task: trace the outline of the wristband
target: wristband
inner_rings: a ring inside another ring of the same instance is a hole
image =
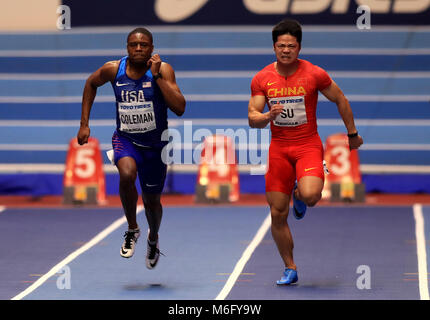
[[[356,136],[358,136],[358,132],[356,131],[355,133],[347,134],[348,138],[358,137]]]
[[[162,74],[160,73],[158,73],[153,76],[154,81],[155,81],[160,78],[162,79]]]

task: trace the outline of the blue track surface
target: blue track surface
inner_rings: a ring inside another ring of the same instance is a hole
[[[32,294],[26,299],[173,299],[177,300],[184,299],[214,299],[223,286],[226,278],[225,273],[230,273],[267,213],[266,208],[246,208],[236,209],[224,207],[203,208],[187,208],[165,208],[162,226],[160,233],[160,249],[164,253],[156,269],[149,271],[145,266],[146,243],[145,242],[146,230],[143,212],[138,218],[143,232],[134,257],[130,259],[121,259],[119,252],[125,227],[118,229],[103,240],[103,242],[84,254],[68,265],[72,273],[72,290],[58,290],[55,281],[49,281]],[[49,254],[49,251],[40,250],[41,255]],[[88,216],[94,214],[89,210],[85,211]],[[80,232],[75,227],[74,232]],[[69,214],[74,214],[72,209]]]
[[[419,300],[417,256],[414,215],[411,207],[386,207],[344,206],[339,207],[319,207],[311,209],[304,220],[297,221],[291,216],[289,220],[295,242],[295,258],[299,273],[299,281],[295,286],[279,287],[274,284],[281,274],[283,267],[269,230],[252,255],[226,299],[261,300],[331,299],[384,300]],[[268,207],[233,207],[220,206],[216,207],[166,207],[160,234],[160,249],[166,256],[161,258],[156,269],[149,271],[144,267],[145,245],[145,231],[138,243],[135,255],[132,259],[121,259],[119,252],[125,225],[121,226],[96,245],[69,263],[71,288],[60,290],[57,286],[58,273],[23,299],[72,300],[116,299],[137,300],[212,300],[218,295],[236,264],[268,213]],[[120,209],[78,209],[7,209],[0,214],[0,237],[3,253],[0,268],[0,299],[9,299],[23,290],[39,277],[123,214]],[[359,275],[357,268],[364,265],[369,267],[371,272],[371,289],[358,289],[356,284]],[[430,234],[430,207],[423,207],[425,234]],[[145,230],[146,223],[142,212],[138,217],[141,228]],[[14,241],[14,252],[8,250],[12,237]]]
[[[356,207],[352,208],[316,208],[311,210],[304,220],[297,221],[291,216],[289,220],[295,243],[295,261],[298,267],[299,284],[289,287],[277,287],[274,280],[281,277],[283,266],[271,235],[268,233],[242,273],[255,275],[249,276],[243,275],[241,279],[250,281],[238,282],[227,298],[232,299],[288,299],[346,299],[369,300],[420,299],[416,282],[406,281],[408,273],[417,273],[416,247],[411,240],[415,239],[414,228],[414,220],[411,208],[396,207],[370,208]],[[371,271],[371,290],[357,289],[356,282],[358,277],[357,268],[362,265],[369,266]]]
[[[91,239],[96,233],[105,228],[113,221],[123,216],[122,210],[116,209],[59,209],[8,209],[0,213],[0,235],[1,239],[0,246],[1,250],[0,263],[1,284],[0,289],[0,300],[11,298],[26,288],[39,277],[46,272],[69,254]]]

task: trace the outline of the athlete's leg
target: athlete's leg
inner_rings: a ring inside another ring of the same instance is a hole
[[[136,210],[138,198],[138,193],[135,184],[137,176],[137,163],[139,163],[139,157],[132,142],[125,137],[121,136],[114,132],[112,139],[112,144],[114,151],[114,159],[120,175],[119,190],[120,197],[128,224],[128,229],[124,235],[124,241],[121,247],[120,253],[123,258],[131,258],[134,254],[135,246],[140,235],[140,231],[136,219]]]
[[[161,160],[161,150],[157,149],[141,149],[140,154],[142,158],[142,164],[139,168],[138,172],[140,183],[142,190],[142,197],[145,209],[145,213],[149,227],[149,233],[148,238],[150,242],[158,241],[158,234],[163,214],[163,208],[160,200],[166,176],[167,168],[166,164]]]
[[[136,219],[136,210],[138,198],[138,194],[135,183],[137,176],[137,164],[139,161],[139,155],[136,151],[135,147],[132,142],[125,137],[120,135],[115,131],[112,137],[112,144],[114,152],[114,160],[119,172],[120,177],[119,190],[120,197],[129,228],[129,230],[133,230],[139,228]]]
[[[294,186],[295,176],[295,170],[288,158],[288,148],[282,145],[272,141],[269,149],[268,170],[265,177],[266,183],[266,197],[270,208],[272,221],[271,228],[272,235],[286,268],[297,269],[293,259],[293,249],[294,245],[292,235],[287,220],[289,209],[289,204],[292,190]]]
[[[128,224],[129,229],[134,229],[138,228],[136,217],[136,210],[138,198],[138,193],[135,184],[136,179],[137,175],[137,168],[135,160],[131,157],[123,157],[118,160],[116,164],[119,172],[120,177],[119,188],[119,192],[121,201]]]
[[[144,194],[142,196],[145,209],[145,213],[148,223],[149,229],[149,233],[148,237],[149,241],[153,242],[158,240],[158,233],[160,226],[163,214],[163,210],[162,205],[160,200],[161,194],[142,193]]]
[[[304,202],[307,206],[311,207],[315,206],[322,196],[322,192],[324,184],[324,180],[319,177],[313,176],[302,176],[298,182],[298,186],[295,190],[295,194],[296,198]]]
[[[272,221],[271,228],[272,235],[286,268],[296,269],[293,257],[293,252],[294,244],[293,239],[287,220],[289,209],[290,196],[282,192],[266,192],[266,197],[270,208]]]
[[[161,193],[143,193],[143,200],[145,208],[145,212],[149,227],[148,234],[147,244],[146,265],[148,269],[152,269],[156,266],[159,259],[160,254],[159,246],[158,233],[160,226],[162,218],[163,210],[160,199]]]
[[[309,207],[315,206],[321,198],[324,185],[323,152],[324,154],[322,143],[318,135],[309,140],[309,142],[298,149],[297,156],[296,168],[297,181],[298,181],[294,196],[305,203]]]

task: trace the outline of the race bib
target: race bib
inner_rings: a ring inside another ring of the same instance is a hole
[[[153,106],[153,101],[147,102],[124,102],[118,103],[118,109],[120,125],[120,130],[124,132],[133,133],[141,133],[151,131],[156,129],[156,124],[154,111]]]
[[[268,101],[271,107],[279,104],[283,106],[283,111],[273,121],[274,125],[278,126],[287,127],[293,127],[301,125],[307,123],[307,120],[305,104],[305,96],[290,96],[288,97],[282,97],[272,98]]]

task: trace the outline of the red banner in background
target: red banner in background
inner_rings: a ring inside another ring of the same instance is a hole
[[[103,169],[103,163],[99,143],[99,141],[95,138],[90,137],[87,144],[83,145],[79,145],[76,138],[72,139],[69,144],[69,149],[67,155],[65,172],[64,173],[64,188],[69,193],[67,198],[73,202],[92,202],[89,198],[89,190],[95,190],[96,194],[96,201],[98,204],[102,204],[106,202],[105,180]]]
[[[332,184],[339,184],[341,187],[341,198],[354,198],[355,194],[355,185],[360,185],[362,182],[360,168],[360,163],[358,154],[358,150],[349,150],[349,144],[347,135],[343,133],[330,135],[327,139],[325,145],[325,150],[324,159],[330,173],[326,176],[323,194],[323,198],[329,198],[332,196],[331,189]]]
[[[231,138],[223,135],[214,135],[206,137],[204,141],[197,177],[197,189],[200,189],[202,194],[197,195],[209,200],[226,200],[232,202],[239,200],[239,179],[236,161],[235,149]],[[224,197],[223,192],[228,193]],[[226,197],[229,199],[221,199]]]

